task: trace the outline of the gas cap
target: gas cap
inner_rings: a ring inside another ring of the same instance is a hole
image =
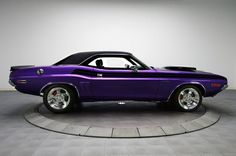
[[[42,69],[38,69],[37,72],[38,75],[42,75],[44,72],[44,70]]]

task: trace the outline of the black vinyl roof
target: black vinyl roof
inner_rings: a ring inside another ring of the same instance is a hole
[[[114,51],[93,51],[91,52],[81,52],[73,54],[54,64],[54,65],[58,65],[75,64],[80,64],[89,58],[96,55],[106,55],[104,54],[109,55],[132,55],[132,54],[128,52]]]

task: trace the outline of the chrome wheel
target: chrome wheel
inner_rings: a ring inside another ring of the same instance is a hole
[[[65,89],[61,87],[54,87],[56,88],[52,88],[48,93],[47,97],[47,101],[50,107],[52,107],[54,109],[58,110],[62,110],[66,108],[70,103],[71,98],[69,92]]]
[[[199,104],[201,100],[200,97],[201,96],[197,90],[193,88],[186,88],[181,91],[180,92],[178,96],[178,101],[181,107],[185,110],[191,110],[197,107]]]

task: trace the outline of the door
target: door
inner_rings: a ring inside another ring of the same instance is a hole
[[[154,100],[157,96],[157,90],[158,86],[157,82],[155,78],[149,78],[150,74],[154,74],[156,72],[151,69],[143,69],[135,62],[130,61],[128,58],[121,56],[100,56],[93,60],[89,65],[95,67],[94,72],[96,73],[96,77],[91,80],[91,89],[95,98],[99,100]]]

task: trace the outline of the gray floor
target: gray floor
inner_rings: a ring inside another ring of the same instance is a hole
[[[33,105],[37,105],[41,102],[41,98],[22,94],[15,92],[0,92],[0,156],[6,156],[10,155],[23,156],[32,155],[37,156],[41,155],[45,156],[50,155],[48,156],[87,155],[95,156],[104,155],[110,156],[111,155],[121,156],[130,155],[180,155],[212,155],[216,156],[221,155],[230,155],[235,156],[236,154],[236,91],[229,90],[222,93],[213,98],[204,99],[204,104],[214,110],[221,112],[222,116],[219,122],[209,128],[199,131],[187,134],[174,136],[154,138],[122,139],[115,139],[93,138],[82,137],[60,134],[48,131],[32,126],[23,119],[23,115],[26,110]]]

